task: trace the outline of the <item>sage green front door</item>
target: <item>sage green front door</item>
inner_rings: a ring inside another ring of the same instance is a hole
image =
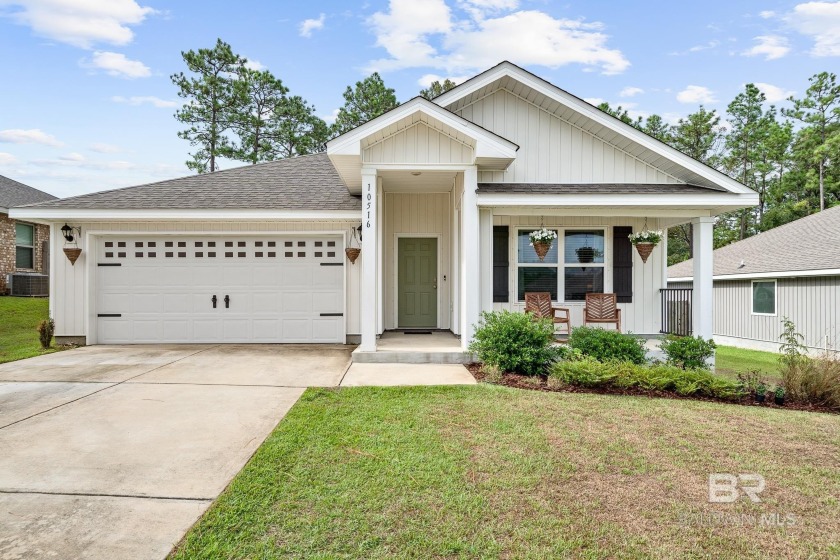
[[[398,328],[437,328],[437,238],[398,238]]]

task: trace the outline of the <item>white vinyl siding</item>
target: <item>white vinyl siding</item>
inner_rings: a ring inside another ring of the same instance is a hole
[[[458,110],[457,114],[519,145],[516,161],[505,171],[479,171],[479,182],[503,183],[683,183],[674,177],[614,146],[609,144],[576,126],[505,90],[500,90]]]
[[[473,160],[473,151],[470,146],[436,130],[421,122],[364,148],[362,158],[364,163],[445,164],[471,164]]]
[[[509,226],[511,230],[509,249],[509,273],[510,301],[506,303],[493,303],[494,309],[524,310],[524,302],[517,301],[517,261],[515,231],[522,229],[533,232],[543,224],[548,229],[569,230],[604,230],[605,238],[604,288],[608,293],[612,288],[612,226],[628,226],[639,232],[644,227],[644,219],[636,218],[586,216],[567,217],[563,216],[520,216],[494,215],[493,225]],[[655,248],[647,263],[643,264],[637,253],[633,250],[633,302],[617,304],[622,310],[622,330],[639,334],[659,334],[661,318],[659,289],[663,286],[663,247]],[[561,301],[562,306],[570,309],[572,326],[583,325],[583,301],[565,302]],[[658,220],[648,219],[648,226],[652,229],[659,229]],[[562,301],[563,291],[558,294]]]

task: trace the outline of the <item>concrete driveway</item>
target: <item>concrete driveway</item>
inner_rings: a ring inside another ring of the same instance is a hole
[[[225,487],[308,386],[337,386],[349,367],[351,346],[243,345],[158,345],[154,346],[98,346],[82,348],[0,365],[0,559],[64,558],[143,559],[164,557]]]

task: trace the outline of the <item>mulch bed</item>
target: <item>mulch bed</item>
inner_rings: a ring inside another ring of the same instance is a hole
[[[752,396],[746,396],[738,400],[730,400],[699,396],[686,396],[666,391],[647,390],[639,388],[633,388],[627,389],[608,386],[600,387],[584,387],[566,384],[559,386],[547,386],[547,376],[529,376],[513,373],[504,373],[500,381],[488,381],[482,370],[480,363],[470,363],[465,366],[478,382],[485,382],[520,389],[549,392],[601,394],[606,395],[639,396],[654,398],[664,398],[678,400],[688,400],[777,409],[783,409],[836,414],[840,414],[839,410],[786,401],[783,406],[775,405],[771,396],[763,403],[756,403]]]

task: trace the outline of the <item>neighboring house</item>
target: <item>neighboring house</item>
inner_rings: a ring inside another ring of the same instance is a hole
[[[804,344],[815,351],[840,349],[840,227],[840,206],[806,217],[721,248],[714,251],[714,338],[719,343],[755,349],[778,351],[782,332],[782,319],[788,317],[804,337]],[[693,264],[691,260],[671,266],[668,270],[670,288],[691,287]]]
[[[523,309],[525,291],[548,291],[572,312],[572,326],[580,325],[585,292],[617,292],[625,330],[641,334],[660,333],[660,289],[666,285],[666,246],[659,246],[645,265],[626,240],[629,232],[690,222],[695,225],[696,285],[695,330],[711,337],[712,229],[714,215],[757,204],[756,193],[723,174],[692,159],[513,64],[503,62],[431,101],[418,97],[330,141],[324,153],[64,199],[12,211],[14,216],[54,225],[52,256],[56,297],[51,302],[58,340],[86,343],[259,342],[361,343],[357,353],[376,352],[379,334],[392,329],[439,329],[459,335],[465,349],[484,310]],[[559,239],[543,263],[537,260],[526,236],[542,224],[559,232]],[[74,266],[62,255],[61,226],[76,229],[81,256]],[[578,263],[574,251],[584,245],[598,250],[591,262]],[[351,265],[343,250],[360,239],[361,257]]]
[[[48,274],[49,226],[26,221],[9,218],[9,209],[16,206],[54,200],[56,197],[3,176],[0,176],[0,295],[8,293],[9,289],[8,281],[11,274]]]

